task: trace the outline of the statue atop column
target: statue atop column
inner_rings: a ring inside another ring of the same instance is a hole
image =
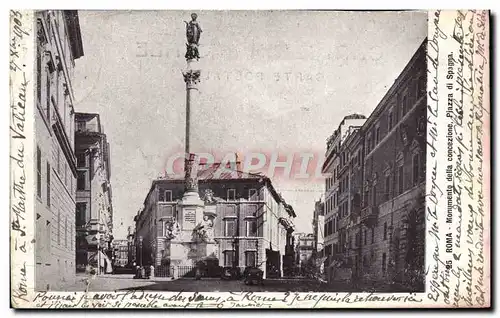
[[[197,14],[192,12],[191,16],[192,20],[190,22],[184,21],[186,24],[186,31],[187,43],[186,45],[187,51],[185,56],[186,60],[190,60],[194,59],[198,60],[199,58],[198,46],[200,37],[202,30],[199,23],[197,21]]]

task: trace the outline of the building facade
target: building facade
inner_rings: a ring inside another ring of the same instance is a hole
[[[324,243],[324,225],[325,223],[324,202],[320,200],[315,202],[315,207],[313,215],[313,219],[312,223],[313,229],[313,234],[315,239],[314,244],[314,255],[317,259],[323,257]]]
[[[113,248],[113,255],[112,259],[113,263],[113,268],[120,267],[127,267],[128,263],[128,242],[127,238],[122,240],[113,240],[112,244]]]
[[[425,177],[427,105],[426,100],[426,41],[420,47],[369,118],[363,127],[365,155],[364,162],[363,203],[360,219],[363,230],[360,265],[363,269],[363,275],[368,279],[387,279],[391,281],[408,281],[413,271],[424,271],[425,221]]]
[[[298,275],[304,275],[312,271],[315,267],[313,258],[315,247],[315,239],[314,234],[310,233],[296,233],[294,241],[295,241],[295,248],[296,266],[298,270]]]
[[[376,282],[414,282],[415,275],[421,278],[415,288],[423,289],[425,213],[426,99],[426,74],[425,41],[424,41],[392,86],[363,125],[355,129],[344,139],[338,138],[340,127],[331,138],[332,142],[328,144],[327,157],[323,170],[332,179],[327,181],[326,198],[333,197],[333,204],[327,203],[325,227],[326,239],[326,252],[330,256],[327,262],[329,270],[329,280],[335,280],[338,268],[349,268],[354,279]]]
[[[110,181],[111,174],[110,165],[110,154],[109,145],[98,114],[76,113],[75,118],[76,127],[75,134],[75,151],[77,167],[76,198],[76,260],[77,270],[81,272],[93,268],[99,273],[112,273],[112,243],[113,217],[112,192]]]
[[[75,60],[83,56],[83,48],[77,11],[41,11],[36,13],[36,44],[35,143],[35,161],[36,190],[35,211],[36,215],[35,232],[35,255],[36,261],[35,290],[56,290],[75,279],[75,215],[76,195],[75,191],[77,171],[74,150],[74,97],[72,85],[75,64]]]
[[[349,211],[354,204],[359,205],[359,196],[353,190],[350,177],[353,170],[359,171],[359,167],[354,169],[350,169],[350,162],[357,162],[362,159],[362,154],[350,149],[353,142],[353,137],[358,135],[360,129],[366,120],[365,116],[358,114],[352,114],[344,118],[333,134],[327,141],[327,145],[326,158],[323,167],[323,171],[326,175],[325,207],[324,228],[324,257],[326,257],[325,270],[327,278],[332,279],[335,274],[335,268],[339,265],[340,255],[348,252],[348,238],[347,229],[353,226]],[[340,265],[344,267],[350,267],[349,258],[345,257],[346,262],[341,262]]]
[[[199,181],[198,190],[204,201],[204,221],[200,224],[193,224],[193,230],[188,237],[182,238],[179,232],[179,223],[188,220],[180,215],[181,202],[184,192],[184,179],[162,179],[154,180],[144,203],[144,209],[135,217],[138,264],[145,266],[155,265],[155,273],[159,274],[162,268],[175,268],[180,271],[184,268],[193,268],[200,260],[212,267],[225,268],[237,268],[241,272],[248,266],[257,266],[263,270],[265,277],[280,277],[293,266],[292,241],[294,211],[275,190],[269,179],[261,175],[244,173],[236,170],[217,175],[218,165],[201,168],[198,175]],[[175,245],[189,244],[188,252],[182,252]],[[201,235],[204,239],[198,240]]]
[[[128,229],[127,240],[128,248],[127,259],[128,259],[127,263],[127,267],[131,268],[135,268],[137,264],[136,259],[136,252],[135,231],[135,227],[129,226]]]

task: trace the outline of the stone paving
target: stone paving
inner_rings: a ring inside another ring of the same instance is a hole
[[[72,292],[79,291],[89,291],[93,292],[100,291],[110,291],[121,290],[131,288],[137,288],[143,286],[152,284],[154,281],[133,279],[133,275],[107,275],[97,276],[77,275],[75,282],[70,282],[57,289],[61,291],[68,291]]]
[[[75,281],[71,283],[67,283],[62,287],[53,291],[66,291],[70,292],[85,291],[95,292],[100,291],[133,290],[164,291],[182,291],[189,292],[193,291],[204,292],[226,292],[230,291],[235,292],[245,291],[262,292],[342,292],[371,291],[373,286],[361,286],[346,282],[329,284],[312,279],[270,279],[264,280],[263,284],[255,285],[246,285],[240,280],[222,280],[218,278],[206,278],[199,280],[184,278],[173,280],[169,278],[133,279],[133,275],[129,274],[125,275],[107,275],[95,276],[77,275]],[[377,292],[388,292],[395,289],[390,286],[381,286],[377,288]]]

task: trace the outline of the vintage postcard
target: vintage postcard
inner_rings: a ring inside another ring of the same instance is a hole
[[[490,229],[490,12],[482,10],[382,11],[175,11],[11,10],[10,15],[10,274],[12,307],[57,309],[148,308],[486,308],[491,306]]]

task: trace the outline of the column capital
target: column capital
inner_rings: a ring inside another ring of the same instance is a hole
[[[190,70],[183,72],[183,74],[184,80],[188,89],[193,88],[200,82],[201,71],[199,70]]]

